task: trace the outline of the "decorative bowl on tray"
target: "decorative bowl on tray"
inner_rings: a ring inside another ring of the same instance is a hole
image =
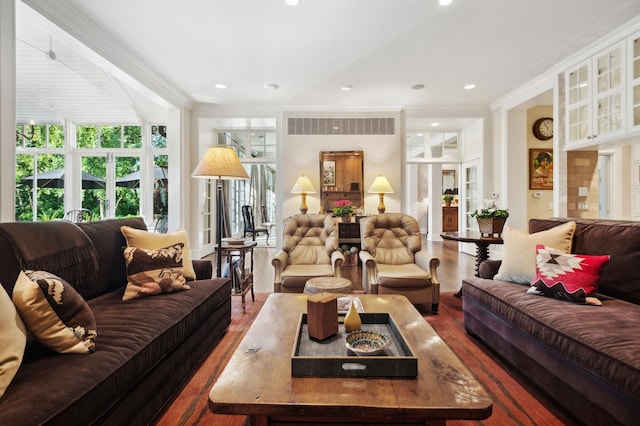
[[[228,237],[226,238],[222,238],[222,242],[231,245],[243,245],[245,241],[246,240],[242,237]]]
[[[360,356],[374,356],[383,353],[385,349],[389,348],[391,344],[391,339],[387,336],[378,333],[366,331],[357,331],[349,333],[346,339],[346,347],[357,355]]]

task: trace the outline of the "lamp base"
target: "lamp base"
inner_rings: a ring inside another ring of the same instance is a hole
[[[301,214],[306,214],[308,210],[308,207],[306,203],[306,195],[308,195],[304,192],[302,192],[301,195],[301,201],[300,210]]]
[[[386,208],[384,204],[384,193],[379,193],[379,203],[377,208],[379,214],[383,214],[385,212]]]

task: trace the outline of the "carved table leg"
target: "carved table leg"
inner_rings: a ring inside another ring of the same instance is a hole
[[[475,242],[476,246],[476,253],[475,276],[479,278],[479,272],[480,264],[484,261],[488,259],[489,249],[488,251],[489,244],[484,242],[477,241]],[[459,298],[462,296],[462,287],[458,292],[453,295]]]

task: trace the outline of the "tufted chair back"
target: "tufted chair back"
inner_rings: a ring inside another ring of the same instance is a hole
[[[421,240],[419,224],[416,219],[408,215],[397,213],[389,213],[372,216],[361,222],[361,238],[364,245],[363,249],[369,252],[377,263],[386,264],[409,264],[415,262],[415,258],[414,253],[421,250]]]
[[[289,264],[331,264],[331,254],[337,249],[338,245],[337,225],[334,218],[325,215],[317,214],[299,214],[289,217],[284,221],[283,232],[283,243],[282,250],[289,254]]]

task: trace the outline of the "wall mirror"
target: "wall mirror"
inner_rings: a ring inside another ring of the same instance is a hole
[[[332,212],[335,202],[341,200],[350,200],[355,208],[364,211],[363,165],[363,151],[322,151],[320,152],[321,206],[322,211],[328,213]]]

